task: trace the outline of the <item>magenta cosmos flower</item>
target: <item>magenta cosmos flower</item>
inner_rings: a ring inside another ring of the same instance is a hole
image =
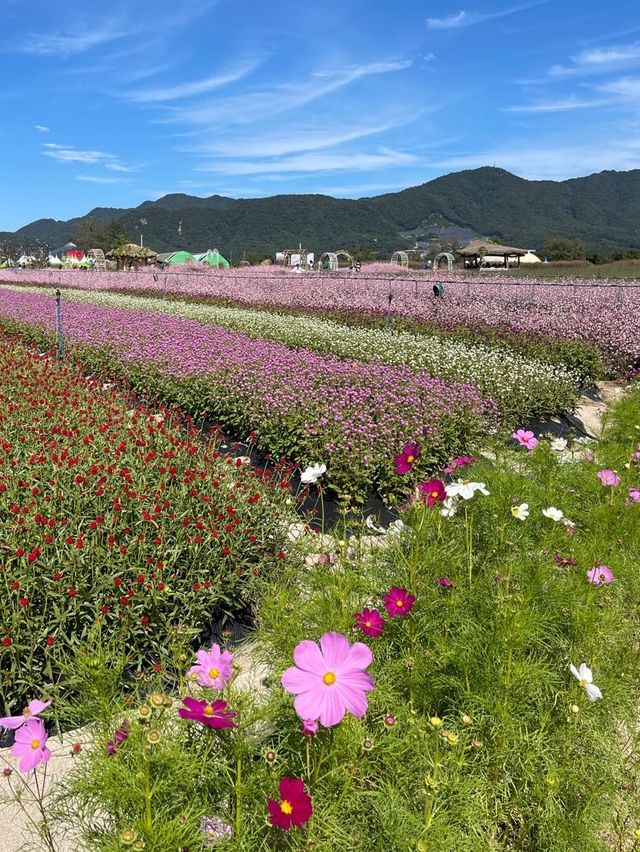
[[[619,476],[613,471],[608,469],[604,469],[599,471],[597,475],[600,480],[602,485],[609,487],[614,487],[618,485],[621,480]]]
[[[629,488],[628,494],[630,501],[633,502],[640,503],[640,488],[634,488]]]
[[[446,493],[444,483],[438,479],[434,479],[418,485],[418,490],[419,498],[430,507],[437,503],[442,502],[446,499]]]
[[[285,778],[281,779],[279,786],[279,800],[268,798],[267,805],[271,824],[284,830],[289,830],[294,826],[299,827],[309,820],[313,811],[311,799],[305,791],[303,781],[299,779]]]
[[[607,585],[614,580],[614,575],[611,569],[607,566],[603,565],[599,565],[586,572],[586,576],[590,582],[597,586]]]
[[[385,607],[390,618],[407,615],[412,609],[416,599],[415,596],[411,595],[406,589],[398,587],[392,587],[387,594],[383,597]]]
[[[354,615],[356,625],[364,634],[374,638],[379,637],[384,631],[384,621],[378,610],[371,610],[365,607],[362,611]]]
[[[436,579],[436,584],[442,588],[449,589],[453,587],[453,583],[450,578],[446,577],[440,577]]]
[[[51,705],[52,701],[44,702],[37,700],[32,700],[24,709],[20,715],[5,717],[0,719],[0,726],[6,728],[15,730],[21,727],[30,719],[36,718],[46,709]]]
[[[308,737],[312,737],[318,734],[319,728],[319,723],[315,720],[308,719],[301,721],[300,730],[303,736]]]
[[[236,712],[227,710],[227,702],[220,700],[209,702],[205,700],[197,700],[188,696],[182,699],[185,708],[179,708],[178,713],[182,719],[190,719],[211,728],[218,729],[236,727],[233,717],[237,716]]]
[[[359,718],[365,714],[368,704],[365,693],[374,688],[373,678],[364,670],[372,663],[372,653],[365,644],[357,642],[350,646],[347,638],[338,632],[327,632],[320,639],[319,644],[310,640],[302,640],[294,649],[294,666],[289,668],[283,673],[281,681],[283,688],[295,696],[295,711],[302,720],[319,720],[324,727],[331,727],[339,723],[347,711]]]
[[[188,674],[196,677],[200,686],[219,690],[223,689],[232,676],[232,667],[233,655],[228,651],[221,651],[219,644],[214,644],[210,650],[199,650],[196,654],[197,664],[190,668]]]
[[[418,444],[413,442],[406,445],[403,450],[395,459],[395,471],[399,474],[405,474],[409,472],[414,464],[420,456],[420,449]]]
[[[47,763],[52,755],[46,744],[48,738],[43,721],[36,718],[30,718],[20,727],[16,731],[14,744],[12,748],[12,754],[20,759],[18,768],[23,772],[28,772],[43,763]]]
[[[512,434],[512,438],[518,442],[522,446],[529,450],[533,450],[538,444],[538,439],[536,439],[533,432],[526,430],[520,429]]]

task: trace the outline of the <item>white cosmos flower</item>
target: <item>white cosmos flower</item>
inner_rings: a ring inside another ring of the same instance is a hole
[[[307,467],[302,473],[300,478],[302,484],[315,484],[318,480],[327,470],[326,465],[322,464],[315,464]]]
[[[452,483],[445,486],[447,497],[461,497],[466,500],[473,498],[477,491],[488,497],[490,493],[486,488],[485,483],[480,482],[475,482],[459,479],[456,483]]]
[[[529,507],[527,503],[523,503],[518,506],[511,507],[511,514],[516,518],[522,521],[526,520],[529,515]]]
[[[546,517],[556,522],[560,521],[564,518],[563,512],[555,507],[551,506],[546,509],[542,510],[542,514]]]
[[[564,451],[567,447],[568,443],[566,439],[562,438],[554,438],[550,443],[551,448],[555,451],[560,452]]]
[[[444,517],[450,518],[454,516],[457,512],[457,503],[454,497],[447,497],[443,502],[440,514]]]
[[[588,698],[591,702],[602,698],[602,692],[593,682],[593,677],[592,672],[586,663],[582,662],[578,670],[572,663],[569,668],[572,674],[578,681],[580,685],[584,688]]]

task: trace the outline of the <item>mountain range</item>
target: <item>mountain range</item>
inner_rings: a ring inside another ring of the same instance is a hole
[[[217,247],[224,255],[238,258],[244,252],[264,256],[301,245],[318,253],[329,250],[367,248],[381,256],[439,235],[483,236],[524,248],[538,248],[550,237],[561,235],[583,241],[589,251],[615,251],[640,248],[640,169],[624,172],[608,171],[563,181],[530,181],[493,166],[452,173],[402,191],[353,200],[317,194],[280,195],[251,199],[237,199],[214,195],[206,198],[174,193],[132,208],[94,208],[86,216],[64,221],[41,218],[12,233],[0,233],[0,238],[22,241],[39,240],[54,248],[73,238],[83,220],[118,221],[133,240],[139,241],[141,229],[145,244],[159,252],[181,249],[198,252]]]

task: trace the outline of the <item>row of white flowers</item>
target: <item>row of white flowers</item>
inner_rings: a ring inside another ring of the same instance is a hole
[[[576,376],[566,368],[523,357],[499,347],[395,331],[355,328],[319,317],[286,315],[260,310],[207,305],[104,292],[65,290],[65,299],[109,306],[168,313],[192,320],[209,323],[253,337],[281,342],[290,347],[300,347],[346,359],[408,366],[412,370],[424,372],[447,381],[472,384],[494,400],[502,414],[518,419],[572,409],[578,396],[578,381]]]

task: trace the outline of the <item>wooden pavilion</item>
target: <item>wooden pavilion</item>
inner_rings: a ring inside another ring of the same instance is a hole
[[[459,250],[458,254],[462,257],[465,262],[469,260],[469,265],[475,267],[481,267],[483,258],[488,257],[504,257],[504,268],[508,268],[510,259],[515,259],[518,267],[520,266],[520,259],[527,254],[527,250],[483,241],[478,239],[472,241],[465,247]]]

